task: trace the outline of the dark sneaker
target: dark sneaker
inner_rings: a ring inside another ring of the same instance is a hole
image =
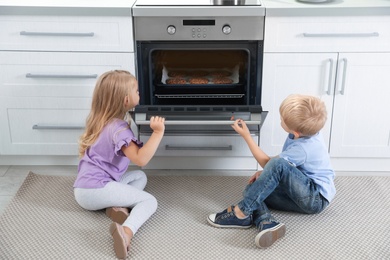
[[[286,227],[283,223],[273,222],[267,222],[269,223],[265,223],[261,226],[259,234],[255,237],[255,242],[256,246],[262,248],[266,248],[270,246],[278,239],[284,236],[286,231]]]
[[[225,210],[219,213],[214,214],[210,214],[207,219],[209,223],[213,226],[223,228],[250,228],[252,225],[252,215],[251,215],[244,219],[240,219],[236,217],[233,210],[233,205]]]

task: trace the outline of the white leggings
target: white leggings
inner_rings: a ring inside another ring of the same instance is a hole
[[[91,189],[81,188],[75,188],[74,191],[75,198],[79,205],[85,209],[90,210],[99,210],[111,207],[121,207],[132,208],[128,217],[122,225],[129,227],[132,231],[134,235],[141,226],[157,209],[157,201],[154,196],[142,190],[146,187],[147,178],[145,172],[138,170],[125,172],[119,182],[113,181],[109,182],[102,188]]]

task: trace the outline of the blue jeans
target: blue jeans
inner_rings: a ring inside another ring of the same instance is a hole
[[[282,158],[273,158],[267,163],[259,177],[251,184],[247,185],[243,193],[243,200],[238,203],[238,206],[245,215],[253,215],[254,224],[259,227],[262,222],[269,221],[276,221],[271,214],[267,206],[277,210],[295,212],[309,214],[314,214],[323,211],[329,204],[327,200],[321,195],[317,186],[312,179],[308,177],[295,167]]]

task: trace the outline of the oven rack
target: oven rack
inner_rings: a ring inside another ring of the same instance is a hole
[[[179,99],[186,98],[210,98],[237,98],[239,99],[245,96],[245,94],[156,94],[154,95],[158,98],[171,98],[169,99],[176,98],[181,98]]]

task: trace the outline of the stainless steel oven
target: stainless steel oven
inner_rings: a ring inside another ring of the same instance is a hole
[[[178,1],[168,0],[162,4],[158,1],[138,0],[133,8],[136,50],[137,72],[140,95],[140,105],[135,108],[135,122],[138,126],[141,139],[146,139],[150,135],[149,120],[152,115],[159,115],[166,118],[166,136],[186,136],[194,140],[223,136],[238,136],[230,126],[233,118],[245,119],[253,136],[258,140],[261,125],[266,115],[261,106],[261,90],[263,47],[264,9],[258,0],[227,1],[219,0]],[[232,144],[225,145],[224,141],[206,145],[193,141],[188,144],[163,144],[162,154],[168,154],[173,149],[180,151],[208,151],[211,157],[214,151],[232,151],[236,149]],[[239,144],[240,149],[244,146]]]

